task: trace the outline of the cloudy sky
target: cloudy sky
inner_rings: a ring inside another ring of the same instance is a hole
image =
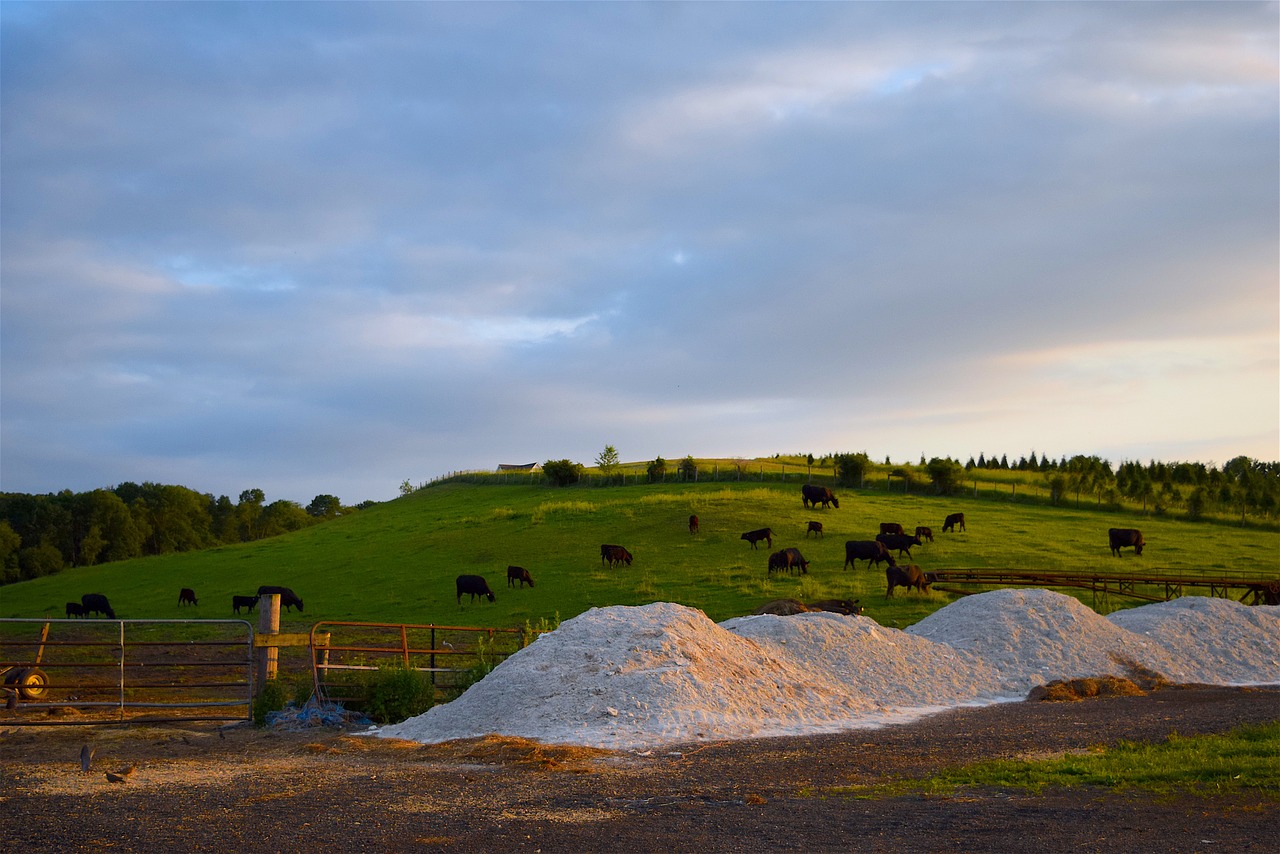
[[[1273,3],[358,3],[5,3],[0,7],[2,124],[0,155],[0,491],[46,492],[151,480],[233,497],[249,487],[306,504],[317,493],[380,501],[447,471],[568,457],[590,465],[607,443],[627,460],[863,450],[877,458],[1095,453],[1112,460],[1280,459],[1280,7]]]

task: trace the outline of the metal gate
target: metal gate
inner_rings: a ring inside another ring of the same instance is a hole
[[[0,712],[0,723],[22,726],[193,721],[238,721],[252,718],[253,679],[253,627],[244,620],[170,620],[0,619],[0,674],[3,678],[4,711]]]
[[[324,621],[314,624],[311,633],[312,664],[317,694],[328,701],[359,704],[367,697],[371,678],[382,668],[392,666],[419,672],[440,698],[448,698],[458,693],[529,642],[533,633],[517,628],[482,628],[453,626]]]

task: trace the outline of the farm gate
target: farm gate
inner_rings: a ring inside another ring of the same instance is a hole
[[[0,672],[3,676],[5,709],[0,715],[2,723],[22,726],[193,721],[238,721],[251,719],[254,682],[253,628],[243,620],[0,619]]]
[[[358,703],[367,698],[370,684],[381,668],[396,667],[422,673],[437,694],[447,698],[458,693],[533,639],[524,630],[515,628],[483,628],[450,626],[327,621],[314,624],[311,631],[312,664],[316,694],[327,701]]]

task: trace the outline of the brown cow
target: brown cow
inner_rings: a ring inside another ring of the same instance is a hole
[[[772,545],[772,532],[770,528],[764,528],[743,533],[740,537],[740,539],[748,541],[753,549],[757,548],[758,541],[762,539],[766,540],[770,549]]]
[[[930,527],[922,526],[917,526],[915,530],[915,536],[923,541],[933,542],[934,538],[932,530]]]
[[[522,589],[526,582],[531,588],[534,587],[534,582],[528,570],[522,567],[509,565],[507,569],[507,578],[509,587],[515,587],[517,580]]]
[[[813,521],[807,521],[806,539],[810,533],[812,533],[820,537],[824,537],[823,526],[821,522]]]
[[[607,555],[610,568],[615,567],[623,563],[629,566],[632,564],[633,556],[628,550],[621,546],[614,545],[608,547],[609,551]]]
[[[1136,555],[1141,557],[1145,543],[1141,532],[1136,529],[1126,529],[1110,528],[1109,533],[1109,539],[1111,551],[1114,556],[1119,557],[1121,548],[1126,547],[1133,547]]]
[[[690,515],[688,522],[689,533],[694,534],[698,533],[700,529],[700,523],[697,515]]]
[[[890,567],[886,569],[887,590],[886,597],[892,597],[895,587],[900,586],[905,587],[909,590],[913,587],[923,593],[928,593],[932,582],[932,576],[925,574],[917,565],[908,565],[903,567]]]
[[[946,516],[942,530],[944,532],[953,532],[958,524],[960,532],[965,532],[965,517],[964,513],[954,513]]]
[[[922,546],[921,540],[917,537],[913,535],[899,534],[879,534],[876,538],[877,541],[883,543],[887,549],[897,549],[900,557],[905,553],[909,558],[911,546]]]
[[[839,508],[838,500],[832,491],[826,487],[809,484],[804,484],[802,488],[802,503],[806,508],[812,505],[815,509],[820,502],[825,510],[830,505]]]
[[[882,522],[879,526],[879,534],[890,534],[905,535],[905,528],[900,523]]]

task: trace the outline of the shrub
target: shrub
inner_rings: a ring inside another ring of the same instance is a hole
[[[287,691],[284,683],[277,679],[272,679],[265,682],[253,703],[253,719],[256,726],[263,727],[266,723],[266,718],[269,713],[283,710],[287,701]]]
[[[660,455],[647,465],[647,470],[648,480],[651,482],[660,482],[665,479],[666,461]]]
[[[552,461],[548,460],[543,465],[543,471],[548,483],[557,486],[563,486],[579,481],[585,468],[580,464],[566,459]]]
[[[385,664],[380,666],[372,678],[364,711],[375,722],[385,724],[399,722],[423,713],[432,707],[434,690],[421,673],[398,664]]]

